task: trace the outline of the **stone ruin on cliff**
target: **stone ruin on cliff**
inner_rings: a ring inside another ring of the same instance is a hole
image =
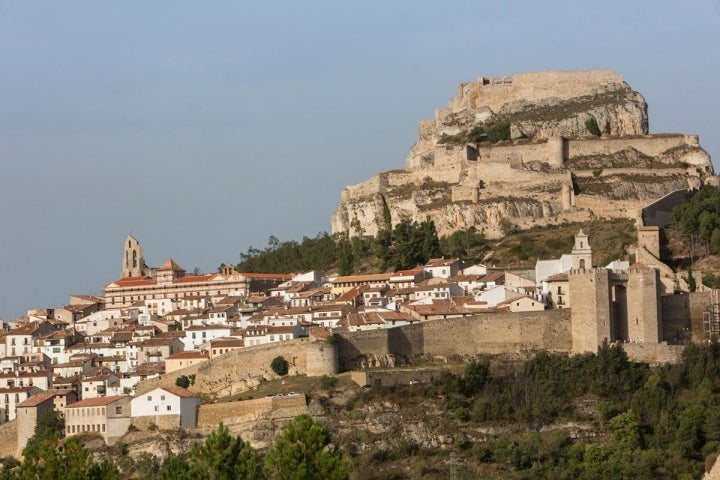
[[[500,237],[507,226],[522,229],[536,226],[614,217],[636,218],[641,208],[673,192],[697,188],[705,183],[717,183],[709,155],[699,146],[698,136],[681,134],[649,134],[647,105],[641,94],[632,90],[621,76],[608,70],[527,73],[498,77],[481,77],[469,83],[460,84],[448,107],[436,110],[434,119],[420,121],[418,139],[410,149],[404,169],[385,172],[357,185],[349,186],[342,192],[341,202],[331,219],[333,233],[346,232],[351,236],[374,235],[386,226],[383,211],[389,207],[393,225],[405,218],[414,221],[433,220],[440,235],[473,226],[491,238]],[[494,139],[490,132],[505,129],[502,137]]]

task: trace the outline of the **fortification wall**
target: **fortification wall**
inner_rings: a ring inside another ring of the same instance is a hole
[[[10,456],[14,456],[18,455],[17,449],[18,445],[17,440],[17,420],[12,420],[12,421],[0,424],[0,457]]]
[[[150,430],[153,425],[161,430],[175,430],[179,428],[180,424],[180,415],[154,415],[152,416],[136,416],[132,417],[132,425],[137,429],[145,431]]]
[[[648,363],[652,365],[666,363],[673,363],[678,364],[681,360],[681,356],[684,346],[680,345],[655,344],[649,343],[623,343],[623,348],[628,355],[628,357],[634,361]]]
[[[690,295],[683,294],[677,295],[665,295],[661,297],[661,303],[663,334],[662,341],[675,343],[682,342],[686,337],[690,335],[691,318],[690,303]]]
[[[440,356],[458,355],[499,354],[537,350],[570,351],[572,344],[570,333],[570,309],[534,312],[479,314],[471,317],[437,320],[389,329],[339,334],[340,370],[350,370],[364,364],[366,356],[387,355],[406,360],[410,360],[421,355]]]
[[[481,106],[486,106],[497,112],[502,105],[507,103],[522,100],[533,102],[548,98],[558,98],[563,99],[588,95],[594,92],[600,86],[613,84],[624,85],[622,75],[616,74],[609,70],[588,70],[584,71],[558,71],[550,72],[518,73],[511,76],[491,77],[481,77],[469,83],[459,84],[456,96],[449,101],[449,111],[455,111],[468,108],[475,109]],[[440,120],[450,112],[438,111],[436,115],[436,120]]]
[[[675,134],[671,135],[646,135],[641,137],[623,138],[592,137],[592,138],[575,139],[567,140],[567,147],[569,159],[579,156],[605,154],[612,154],[628,148],[632,148],[650,156],[657,156],[670,149],[689,144],[691,143],[688,137],[681,134]]]
[[[191,391],[217,394],[222,396],[236,394],[258,384],[263,379],[272,379],[278,377],[270,368],[271,361],[278,356],[283,356],[289,363],[289,375],[301,375],[307,373],[307,345],[311,343],[308,338],[237,349],[203,363],[185,368],[160,377],[143,381],[139,385],[137,391],[140,394],[162,386],[174,386],[178,376],[196,374],[195,384],[190,387]],[[318,355],[317,346],[312,346],[311,370],[329,372],[336,367],[331,355],[326,356]],[[322,362],[328,362],[327,366]]]
[[[533,161],[538,161],[547,163],[555,166],[562,165],[562,150],[558,151],[557,146],[555,142],[541,141],[542,142],[524,143],[518,143],[495,145],[490,145],[480,144],[478,150],[478,162],[491,163],[505,163],[509,164],[514,168],[522,168],[523,164]],[[560,158],[557,158],[559,153]]]
[[[303,394],[299,395],[276,397],[266,397],[258,399],[240,401],[209,404],[204,404],[199,407],[198,418],[198,428],[216,428],[218,424],[222,421],[227,424],[232,423],[232,419],[244,416],[283,409],[306,409],[306,398]]]
[[[703,323],[703,319],[705,311],[710,305],[712,301],[712,293],[710,290],[689,293],[690,327],[692,342],[702,342],[706,341]]]

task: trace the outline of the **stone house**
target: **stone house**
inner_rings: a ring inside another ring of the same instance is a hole
[[[94,432],[100,435],[107,444],[111,445],[126,433],[132,422],[130,401],[132,397],[121,395],[94,398],[83,400],[70,405],[66,406],[65,425],[66,436],[83,433]]]
[[[169,356],[165,358],[165,373],[169,373],[200,363],[206,362],[210,357],[209,351],[199,350],[192,350],[190,351],[184,351]]]
[[[147,428],[152,424],[164,429],[193,428],[197,426],[197,417],[200,400],[199,396],[181,387],[160,387],[131,399],[131,409],[133,420],[133,425],[141,429]]]
[[[512,312],[519,312],[540,311],[545,309],[545,304],[539,300],[523,295],[518,295],[518,296],[511,298],[497,304],[496,306],[498,309],[507,308]]]
[[[101,375],[85,378],[81,382],[81,391],[82,399],[94,398],[117,394],[119,393],[120,379],[119,377],[113,374],[103,374]]]
[[[26,387],[20,387],[0,388],[0,423],[4,423],[16,419],[16,407],[32,396],[42,392],[41,388],[28,386]]]
[[[17,433],[18,453],[21,453],[30,438],[34,435],[36,426],[39,419],[44,415],[53,411],[58,411],[63,417],[66,405],[71,404],[77,401],[77,396],[72,390],[49,390],[34,395],[17,405]]]

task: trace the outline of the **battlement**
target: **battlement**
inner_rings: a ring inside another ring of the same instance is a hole
[[[449,101],[448,107],[450,111],[458,111],[466,109],[476,109],[482,106],[487,106],[495,112],[504,104],[520,100],[524,100],[532,102],[549,98],[565,99],[593,94],[600,87],[611,85],[624,85],[623,76],[608,70],[582,70],[580,71],[560,71],[525,73],[520,73],[509,76],[494,76],[490,77],[482,76],[471,82],[460,84],[457,89],[457,95]]]

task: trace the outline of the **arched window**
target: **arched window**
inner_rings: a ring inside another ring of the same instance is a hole
[[[133,268],[137,268],[137,254],[136,250],[133,250]]]
[[[585,259],[580,259],[579,265],[580,267],[580,269],[585,269]]]

